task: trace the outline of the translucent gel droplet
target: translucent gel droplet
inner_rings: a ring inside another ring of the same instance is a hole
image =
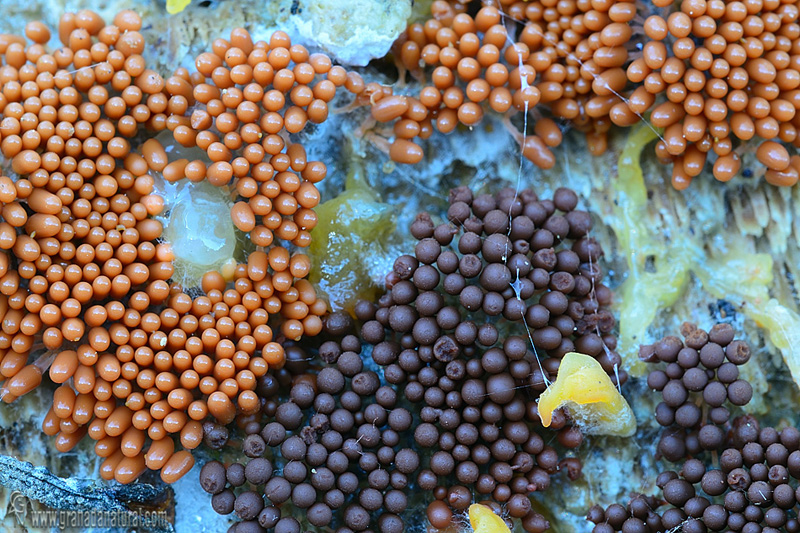
[[[162,237],[171,244],[175,257],[176,274],[179,279],[182,273],[186,285],[198,281],[206,271],[218,269],[235,254],[237,240],[235,230],[230,217],[231,202],[224,189],[218,188],[204,181],[200,183],[183,182],[179,184],[167,204],[170,210]]]

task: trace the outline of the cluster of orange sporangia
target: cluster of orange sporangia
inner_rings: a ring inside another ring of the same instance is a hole
[[[410,139],[429,137],[434,127],[447,134],[460,123],[470,127],[478,123],[487,109],[510,116],[518,112],[531,113],[532,135],[512,131],[522,146],[523,154],[541,168],[551,168],[556,161],[550,149],[561,142],[561,133],[553,119],[559,120],[586,133],[590,153],[604,153],[611,124],[627,128],[644,118],[665,132],[655,151],[660,160],[673,164],[673,186],[683,190],[706,166],[707,158],[718,181],[727,181],[740,172],[740,152],[752,146],[766,170],[765,179],[773,185],[790,186],[797,183],[800,158],[790,155],[786,145],[799,146],[800,66],[796,60],[800,39],[797,3],[777,0],[685,0],[675,5],[669,0],[655,1],[655,10],[629,2],[603,0],[484,1],[474,17],[466,13],[472,2],[438,0],[432,4],[432,18],[421,24],[411,24],[394,49],[400,64],[425,83],[417,98],[398,96],[374,104],[373,115],[378,121],[396,121],[392,158],[410,164],[422,159],[422,149]]]
[[[69,449],[86,434],[96,441],[95,452],[106,459],[100,468],[101,475],[124,483],[133,480],[146,468],[162,471],[162,479],[171,483],[191,467],[192,461],[183,453],[179,473],[167,466],[175,446],[173,435],[185,449],[193,449],[201,443],[203,435],[201,422],[210,416],[220,423],[228,424],[238,415],[248,416],[258,414],[263,404],[255,392],[257,380],[271,367],[282,367],[285,358],[282,346],[274,340],[268,319],[282,307],[316,306],[315,312],[324,312],[324,303],[316,299],[312,287],[304,280],[286,288],[274,279],[279,275],[307,267],[302,256],[289,257],[284,248],[275,247],[268,253],[257,251],[236,269],[234,286],[230,289],[221,274],[212,271],[204,276],[202,286],[206,295],[192,299],[177,287],[173,287],[162,310],[158,313],[151,311],[145,293],[133,293],[127,308],[120,301],[110,301],[105,307],[117,310],[116,321],[99,328],[74,350],[60,350],[48,370],[53,382],[62,383],[54,396],[53,405],[43,424],[44,433],[58,435],[56,444],[59,449]],[[151,446],[144,446],[149,437]]]
[[[518,2],[506,7],[483,6],[474,17],[440,0],[431,5],[433,17],[423,24],[411,24],[396,46],[397,55],[404,68],[426,81],[417,98],[406,97],[410,109],[419,107],[422,127],[416,129],[405,114],[394,128],[401,145],[409,144],[414,132],[424,139],[433,123],[440,132],[449,133],[460,123],[471,127],[480,121],[486,107],[498,113],[533,113],[545,107],[553,118],[566,120],[588,135],[590,151],[596,154],[605,152],[611,113],[632,123],[636,119],[619,96],[627,88],[624,66],[629,60],[626,45],[631,36],[630,21],[636,16],[633,2],[546,1]],[[516,133],[524,155],[542,168],[551,168],[556,161],[551,149],[562,142],[561,130],[552,118],[538,118],[530,135]],[[384,111],[379,101],[373,114],[380,122],[398,118],[397,113]]]
[[[265,247],[271,246],[275,237],[301,247],[309,246],[310,232],[317,220],[313,210],[320,198],[315,184],[325,177],[327,169],[321,161],[308,161],[302,144],[285,145],[284,136],[301,132],[308,123],[320,124],[328,118],[328,104],[334,97],[338,87],[344,86],[353,93],[363,92],[366,86],[360,76],[333,64],[325,54],[310,54],[302,45],[293,45],[285,32],[275,32],[268,43],[263,41],[254,43],[246,30],[239,28],[232,31],[230,40],[216,39],[211,52],[200,53],[195,62],[198,73],[189,83],[178,75],[166,80],[174,82],[167,92],[185,97],[192,105],[192,110],[177,118],[173,130],[174,139],[185,147],[196,146],[205,151],[210,162],[181,160],[172,162],[163,169],[165,178],[170,181],[184,177],[194,181],[206,179],[217,187],[232,184],[239,198],[230,212],[234,223],[241,231],[248,232],[254,244]]]
[[[773,185],[794,185],[798,180],[800,157],[792,157],[782,143],[800,147],[797,131],[800,121],[796,112],[800,102],[797,89],[800,85],[800,63],[795,59],[800,42],[797,4],[775,0],[722,1],[684,0],[679,9],[664,16],[655,13],[645,20],[643,54],[628,67],[628,80],[638,85],[632,96],[631,107],[641,114],[652,108],[651,121],[656,127],[664,128],[663,139],[655,146],[659,159],[673,162],[673,186],[683,189],[704,169],[708,153],[712,151],[717,155],[712,174],[720,181],[728,181],[738,173],[741,163],[735,147],[754,138],[758,160],[767,168],[765,179]],[[655,98],[663,94],[667,100],[659,104]]]
[[[257,379],[286,361],[281,341],[320,333],[326,306],[306,279],[311,265],[307,256],[280,245],[277,240],[307,247],[319,197],[315,184],[326,176],[325,164],[307,160],[303,145],[285,142],[286,134],[299,132],[308,120],[319,123],[327,117],[327,105],[340,85],[365,99],[364,91],[381,91],[318,54],[310,55],[278,31],[269,42],[253,42],[245,29],[234,29],[229,40],[215,40],[214,51],[197,57],[197,72],[179,69],[166,80],[146,66],[140,16],[124,10],[108,26],[98,14],[85,10],[62,16],[58,30],[63,47],[49,52],[50,30],[38,21],[26,25],[25,37],[0,35],[0,149],[12,162],[12,177],[0,177],[0,320],[0,396],[7,404],[39,386],[45,373],[59,385],[43,424],[44,433],[56,436],[56,449],[68,452],[87,434],[95,440],[103,477],[128,484],[146,469],[160,470],[163,481],[174,482],[193,466],[191,451],[203,440],[202,420],[210,418],[224,424],[258,415],[265,400],[255,394]],[[155,172],[169,181],[188,179],[231,188],[239,197],[231,212],[233,222],[257,246],[246,261],[223,273],[211,271],[202,278],[202,296],[194,297],[172,280],[174,256],[169,243],[161,242],[162,224],[154,218],[164,210],[164,199],[153,191]],[[178,143],[205,149],[209,160],[171,160],[152,133],[169,129]],[[132,148],[133,139],[146,130],[150,139]],[[279,325],[281,336],[274,335],[272,327]]]

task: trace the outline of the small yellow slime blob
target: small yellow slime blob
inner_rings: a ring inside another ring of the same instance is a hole
[[[636,422],[633,412],[625,399],[618,391],[597,360],[589,356],[571,351],[565,355],[561,361],[556,381],[539,397],[539,412],[543,425],[548,428],[551,423],[553,410],[566,405],[573,419],[586,434],[610,435],[627,437],[633,435],[636,429]]]
[[[181,12],[190,4],[191,0],[167,0],[166,9],[169,14],[173,15]]]
[[[511,533],[505,522],[486,505],[476,503],[469,506],[468,512],[470,523],[475,533]]]
[[[359,298],[370,300],[378,298],[378,287],[372,278],[370,269],[378,258],[386,255],[384,244],[394,231],[394,209],[381,201],[379,196],[368,184],[360,170],[356,169],[346,180],[345,191],[315,208],[318,221],[308,253],[314,266],[308,279],[315,285],[320,296],[327,300],[334,311],[352,309]]]

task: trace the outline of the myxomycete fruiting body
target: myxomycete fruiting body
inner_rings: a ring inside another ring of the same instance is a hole
[[[475,0],[320,2],[132,2],[83,0],[66,13],[42,0],[9,7],[0,29],[0,428],[9,472],[0,472],[0,484],[52,509],[98,502],[128,516],[153,508],[166,518],[155,530],[194,531],[198,523],[237,533],[468,531],[487,533],[563,531],[641,533],[675,531],[798,532],[800,449],[797,408],[800,247],[800,138],[800,6],[795,0]],[[26,514],[0,513],[2,527],[29,520]],[[92,482],[111,488],[92,501]],[[12,456],[48,468],[28,469]]]

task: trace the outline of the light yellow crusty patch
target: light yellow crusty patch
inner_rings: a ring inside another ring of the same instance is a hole
[[[742,240],[731,238],[722,249],[716,250],[694,270],[705,290],[714,297],[732,302],[760,327],[766,329],[773,344],[779,349],[795,383],[800,387],[800,315],[779,299],[772,296],[771,289],[774,285],[774,262],[771,255],[763,253],[755,253],[746,247]],[[754,372],[758,370],[758,365],[751,365],[745,372]],[[748,375],[748,380],[752,383],[757,380]]]
[[[511,533],[505,522],[486,505],[476,503],[471,505],[468,510],[470,524],[475,533]]]
[[[567,407],[573,420],[587,434],[619,436],[627,437],[633,435],[636,429],[636,422],[633,412],[625,399],[619,392],[598,361],[589,356],[571,351],[562,358],[556,381],[540,396],[538,407],[543,426],[547,427],[551,424],[553,411],[563,406]]]

